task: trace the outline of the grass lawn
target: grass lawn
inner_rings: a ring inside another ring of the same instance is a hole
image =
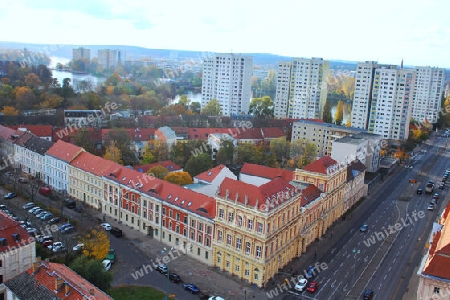
[[[127,300],[131,299],[136,300],[164,300],[165,294],[160,291],[150,287],[128,286],[124,286],[122,287],[117,287],[111,288],[110,292],[110,296],[116,300]]]

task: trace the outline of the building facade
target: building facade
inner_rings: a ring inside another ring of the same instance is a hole
[[[110,70],[114,70],[116,67],[124,65],[126,58],[126,54],[124,51],[115,49],[101,49],[99,50],[98,51],[98,62],[99,66],[103,69]]]
[[[274,114],[276,118],[302,118],[321,119],[327,95],[327,78],[329,74],[329,62],[325,61],[321,58],[313,58],[309,59],[303,58],[295,58],[290,62],[282,62],[278,64],[277,77],[277,83],[276,94],[274,104]]]
[[[437,123],[441,107],[442,96],[445,88],[445,68],[423,67],[415,67],[416,75],[416,79],[414,87],[414,93],[412,107],[412,118],[417,121],[422,122],[426,120],[431,123]]]
[[[389,68],[379,68],[375,70],[370,113],[368,129],[369,132],[381,135],[384,139],[405,140],[409,137],[409,125],[411,118],[416,72],[409,69],[399,69],[394,66]]]
[[[90,49],[87,49],[83,47],[78,47],[80,48],[73,49],[73,61],[78,60],[85,60],[88,62],[90,62]]]
[[[253,58],[250,56],[230,53],[232,54],[216,54],[213,56],[205,58],[203,64],[202,91],[202,95],[201,106],[204,107],[211,99],[216,99],[220,104],[223,116],[247,114],[249,112],[250,102],[252,96],[251,91],[251,84],[253,68]]]

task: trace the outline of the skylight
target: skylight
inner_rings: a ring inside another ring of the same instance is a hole
[[[189,206],[193,203],[191,202],[190,202],[186,205]]]
[[[125,181],[126,177],[124,176],[122,180]]]
[[[185,200],[182,200],[181,203],[182,206],[185,202]]]
[[[175,201],[178,201],[179,197],[177,197],[173,200]]]
[[[171,194],[167,197],[168,201],[172,196]]]
[[[209,171],[207,175],[210,176],[212,175],[212,171]]]

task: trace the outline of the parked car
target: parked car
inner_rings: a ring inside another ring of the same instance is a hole
[[[47,247],[53,244],[53,240],[47,240],[42,243],[43,246],[49,248]]]
[[[41,187],[39,190],[39,192],[40,194],[45,196],[48,197],[52,194],[52,192],[51,188],[47,187],[43,186],[45,187]]]
[[[79,206],[74,209],[74,210],[79,213],[81,213],[85,210],[80,206]]]
[[[295,290],[298,291],[303,292],[306,287],[308,282],[307,279],[303,278],[300,278],[299,280],[294,287]]]
[[[173,273],[169,272],[169,280],[174,283],[179,283],[181,280],[180,276],[175,273]]]
[[[423,194],[423,189],[422,188],[418,188],[417,190],[417,194]]]
[[[111,226],[109,223],[102,223],[100,226],[107,231],[110,231],[112,227]]]
[[[73,226],[71,224],[67,223],[68,224],[61,225],[59,228],[59,229],[62,233],[66,227]]]
[[[368,225],[367,224],[363,224],[360,229],[360,232],[364,232],[363,233],[367,231],[368,229]]]
[[[440,194],[436,193],[433,195],[433,199],[439,200],[437,199],[439,199],[439,195]]]
[[[82,243],[80,243],[73,247],[73,251],[81,251],[84,247],[85,245]]]
[[[307,279],[311,278],[316,274],[315,269],[313,266],[311,266],[307,269],[306,276]]]
[[[60,217],[56,217],[52,218],[52,219],[48,221],[48,224],[55,224],[60,222]]]
[[[28,203],[23,206],[23,209],[28,210],[36,206],[35,203],[31,202]]]
[[[52,213],[48,213],[40,217],[40,219],[45,221],[49,220],[53,218],[53,214]]]
[[[439,189],[444,189],[445,187],[445,183],[443,182],[441,182],[439,186]]]
[[[58,241],[57,242],[53,242],[52,244],[47,247],[50,251],[51,250],[56,247],[60,247],[63,246],[63,243]]]
[[[53,237],[51,236],[42,236],[38,238],[38,242],[41,243],[42,243],[48,240],[52,241],[53,239]]]
[[[112,265],[111,261],[110,261],[106,259],[102,261],[103,266],[104,266],[106,271],[109,271],[110,270]]]
[[[123,236],[122,230],[116,227],[112,227],[110,231],[110,233],[114,235],[117,238],[119,238]]]
[[[433,204],[430,204],[430,206],[429,204],[427,208],[429,211],[433,211],[435,207],[435,205]]]
[[[28,209],[28,213],[33,214],[36,210],[41,209],[39,206],[36,206],[34,207],[29,210]]]
[[[63,245],[55,247],[51,250],[55,253],[62,252],[66,250],[66,247]]]
[[[0,205],[0,210],[3,211],[8,211],[8,210],[6,205]]]
[[[156,270],[162,274],[167,274],[168,270],[167,266],[164,264],[159,264],[156,268]]]
[[[13,192],[11,192],[7,194],[4,196],[4,199],[11,199],[17,197],[17,194]]]
[[[185,283],[184,285],[183,283],[183,288],[186,290],[190,291],[191,293],[196,294],[199,292],[199,288],[195,285],[190,283]]]
[[[44,209],[40,208],[37,209],[32,211],[32,214],[36,216],[40,213],[44,211]]]
[[[312,293],[316,291],[318,287],[318,283],[314,281],[313,281],[311,282],[310,282],[307,288],[307,291]]]
[[[46,214],[50,213],[49,212],[44,210],[40,212],[35,215],[37,218],[40,218]]]
[[[61,233],[66,234],[74,233],[76,230],[77,229],[73,226],[72,225],[65,227],[61,232]]]
[[[112,248],[111,247],[107,254],[105,258],[106,259],[110,260],[113,265],[115,261],[115,250]]]

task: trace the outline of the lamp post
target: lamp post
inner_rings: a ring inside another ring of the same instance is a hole
[[[244,289],[244,300],[246,300],[246,289]]]

